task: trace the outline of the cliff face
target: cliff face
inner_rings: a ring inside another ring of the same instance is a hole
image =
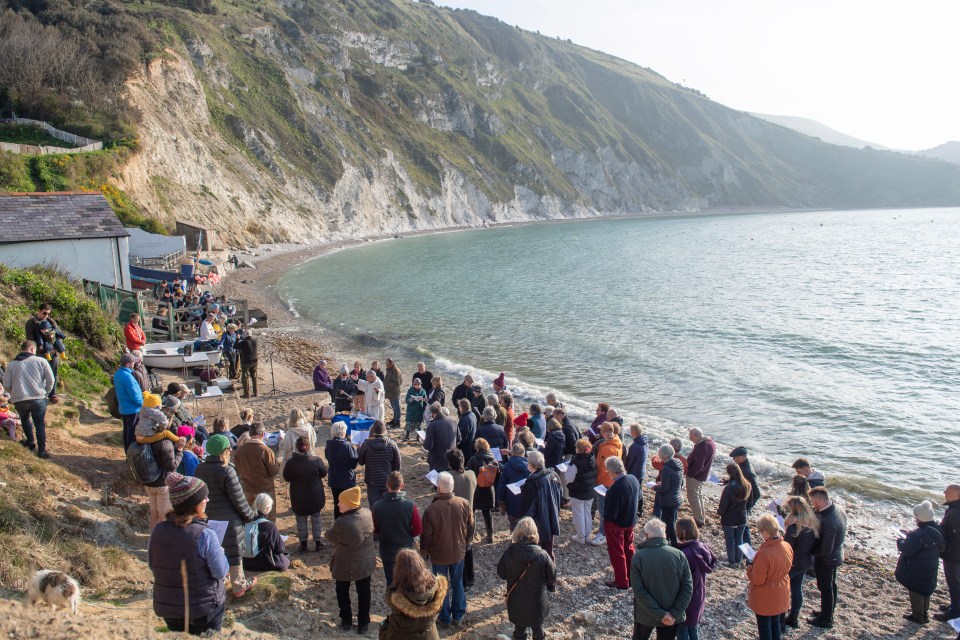
[[[960,169],[937,161],[829,145],[719,105],[648,70],[575,45],[530,34],[475,13],[389,0],[236,2],[214,17],[169,8],[160,14],[170,36],[168,55],[145,68],[128,86],[129,99],[142,112],[141,151],[125,169],[121,184],[142,206],[169,223],[176,218],[204,221],[221,229],[230,243],[346,237],[483,223],[649,211],[692,211],[712,207],[862,207],[960,204]]]

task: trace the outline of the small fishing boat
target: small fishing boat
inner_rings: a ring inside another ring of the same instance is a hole
[[[189,340],[188,341],[149,343],[142,348],[142,358],[144,366],[149,368],[178,369],[188,366],[197,366],[216,365],[220,363],[223,351],[219,350],[200,352],[196,352],[189,356],[184,356],[184,347],[193,345],[195,341]],[[200,356],[205,356],[205,360]]]

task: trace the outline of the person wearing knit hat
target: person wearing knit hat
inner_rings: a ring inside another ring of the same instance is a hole
[[[358,635],[366,635],[370,621],[370,595],[371,577],[376,568],[376,550],[374,544],[374,525],[371,512],[361,506],[361,488],[357,486],[340,491],[339,498],[340,517],[334,521],[333,526],[325,532],[325,537],[335,545],[331,564],[331,574],[336,583],[336,592],[342,631],[350,631],[352,627],[352,611],[350,597],[350,584],[355,582],[358,600],[357,629]]]
[[[219,457],[226,451],[231,449],[230,441],[227,437],[221,434],[215,434],[208,439],[206,445],[206,452],[208,456]]]
[[[154,577],[153,594],[153,606],[155,614],[163,618],[170,631],[184,631],[187,626],[190,633],[198,635],[221,630],[226,597],[224,582],[229,570],[228,560],[215,532],[207,526],[206,513],[209,486],[201,480],[170,472],[166,480],[173,512],[153,529],[148,545],[148,563]],[[188,614],[185,606],[185,596],[181,571],[184,567],[190,577],[187,601],[189,605]]]
[[[911,612],[902,616],[907,620],[921,626],[929,622],[930,599],[937,587],[940,559],[940,555],[946,548],[946,541],[942,528],[934,522],[935,514],[931,501],[924,501],[912,509],[917,523],[917,528],[910,532],[900,531],[904,537],[897,539],[897,547],[900,553],[895,573],[896,580],[908,590]]]
[[[500,394],[506,390],[505,381],[505,372],[501,371],[498,377],[493,380],[493,386],[495,393]]]

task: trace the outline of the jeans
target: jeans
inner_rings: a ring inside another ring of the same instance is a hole
[[[702,490],[703,482],[689,476],[686,480],[686,492],[689,505],[694,519],[699,528],[704,526],[704,505],[702,495]]]
[[[320,514],[319,512],[308,516],[295,515],[298,538],[301,543],[306,543],[309,537],[308,532],[308,519],[312,528],[314,541],[320,541],[322,538],[322,528]]]
[[[189,626],[189,635],[200,635],[208,631],[220,631],[222,627],[222,622],[225,610],[225,601],[213,612],[204,618],[191,620]],[[182,618],[164,618],[165,623],[170,631],[183,632],[185,625],[185,620]]]
[[[590,535],[592,531],[592,516],[591,511],[592,499],[584,500],[575,498],[571,498],[573,524],[577,536],[586,540]]]
[[[837,566],[828,566],[815,563],[814,568],[818,589],[821,595],[821,619],[832,621],[837,599],[837,584],[836,580],[838,568]]]
[[[759,636],[759,640],[781,640],[781,636],[780,615],[764,616],[756,614]]]
[[[684,623],[678,624],[677,640],[700,640],[698,625],[689,626]]]
[[[121,414],[122,426],[122,442],[124,451],[132,444],[136,441],[135,430],[139,417],[138,413],[132,414]]]
[[[389,402],[392,410],[392,418],[391,422],[398,427],[400,424],[401,413],[400,402],[399,397],[395,398],[389,398]]]
[[[735,526],[727,525],[722,526],[725,541],[728,563],[733,564],[739,564],[744,558],[744,554],[738,547],[744,543],[744,532],[748,527],[745,525],[739,525]]]
[[[616,586],[624,589],[630,586],[629,572],[634,554],[634,527],[621,527],[610,521],[603,521],[609,560],[614,572]]]
[[[943,564],[945,580],[948,587],[950,599],[950,608],[949,612],[955,617],[960,617],[960,562],[950,562],[944,561]]]
[[[358,600],[357,613],[357,624],[369,624],[370,620],[371,590],[371,577],[355,581]],[[341,623],[352,623],[352,612],[350,598],[350,581],[343,581],[337,580],[335,588]]]
[[[805,574],[805,572],[801,572],[797,575],[790,577],[791,605],[789,615],[792,619],[798,617],[803,604],[803,594],[802,590]]]
[[[465,616],[467,604],[463,584],[463,560],[457,563],[448,565],[442,565],[432,564],[433,574],[446,576],[450,584],[441,610],[438,619],[442,624],[449,624],[453,621],[459,622]]]
[[[19,417],[28,445],[36,445],[38,453],[44,453],[46,449],[45,414],[47,406],[47,399],[18,401],[14,405]]]
[[[380,500],[386,495],[387,491],[385,486],[380,488],[372,488],[368,486],[368,502],[370,510],[372,511],[375,504]]]
[[[678,513],[678,506],[671,506],[661,505],[661,520],[665,523],[667,536],[672,546],[677,547],[678,543],[675,527]]]
[[[635,622],[632,640],[649,640],[655,628],[657,640],[674,640],[677,636],[680,625],[649,627]]]

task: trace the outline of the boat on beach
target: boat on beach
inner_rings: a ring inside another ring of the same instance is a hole
[[[189,356],[184,356],[184,347],[194,345],[193,339],[185,341],[152,343],[144,345],[142,349],[142,358],[144,366],[148,368],[179,369],[188,366],[197,366],[216,365],[220,363],[223,351],[219,350],[196,352]]]

